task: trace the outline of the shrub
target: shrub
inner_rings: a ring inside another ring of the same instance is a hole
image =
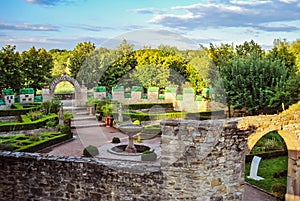
[[[91,157],[95,156],[99,154],[98,148],[92,145],[90,145],[86,147],[85,148],[83,151],[83,155],[86,157]]]
[[[141,156],[141,160],[144,161],[155,161],[157,159],[157,155],[154,151],[150,150],[147,150],[143,152]]]
[[[64,134],[71,135],[73,134],[71,128],[68,126],[60,126],[59,129],[60,132]]]
[[[120,143],[120,138],[118,137],[113,137],[112,142],[113,143]]]
[[[55,120],[50,120],[46,122],[46,127],[48,128],[52,128],[56,127],[57,123],[57,121]]]
[[[286,191],[286,186],[280,183],[275,183],[272,187],[272,194],[277,198],[280,200],[284,200]]]
[[[30,111],[27,115],[28,118],[32,121],[38,120],[39,119],[43,117],[43,112],[41,111]]]

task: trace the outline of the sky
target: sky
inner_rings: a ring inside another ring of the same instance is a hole
[[[162,44],[176,46],[180,49],[193,49],[198,48],[199,44],[207,46],[211,43],[217,45],[224,43],[237,45],[252,40],[259,44],[265,49],[272,49],[274,39],[285,39],[290,43],[300,38],[300,0],[177,0],[0,0],[0,44],[2,48],[7,44],[16,45],[18,51],[27,50],[31,47],[51,49],[72,49],[80,42],[90,41],[98,47],[102,46],[112,48],[124,39],[138,47],[147,46],[155,47]]]

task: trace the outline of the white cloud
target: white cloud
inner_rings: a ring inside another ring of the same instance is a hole
[[[278,0],[274,1],[227,1],[221,4],[215,3],[202,3],[185,6],[175,6],[170,8],[168,13],[162,14],[156,14],[148,21],[151,23],[161,25],[164,27],[168,27],[177,29],[190,30],[224,27],[247,27],[267,31],[276,31],[280,32],[285,31],[291,31],[298,30],[300,26],[299,24],[295,25],[289,25],[290,22],[300,19],[300,10],[298,6],[298,1],[292,0]],[[182,14],[176,14],[173,12],[180,10],[186,12]],[[281,22],[281,26],[273,26],[269,24]]]

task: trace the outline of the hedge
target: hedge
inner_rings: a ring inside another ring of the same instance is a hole
[[[13,108],[17,108],[15,109],[10,109],[0,110],[0,116],[18,116],[26,114],[30,111],[34,111],[40,109],[40,104],[30,104],[22,106],[21,104],[16,103],[12,105]],[[24,108],[25,107],[27,108]]]
[[[55,114],[51,114],[35,121],[30,122],[14,123],[9,123],[0,125],[0,132],[6,132],[18,130],[30,130],[37,129],[46,125],[46,122],[49,120],[57,120],[58,118],[59,117]]]
[[[281,156],[285,156],[289,154],[288,153],[285,149],[284,151],[280,150],[281,151],[274,151],[259,153],[247,155],[246,156],[245,162],[248,163],[252,162],[252,160],[254,156],[258,156],[262,158],[263,159],[267,159]]]
[[[173,109],[173,104],[171,103],[142,103],[140,104],[129,104],[128,107],[130,110],[148,109],[149,109],[153,107],[154,106],[161,106],[163,108]]]
[[[73,138],[73,136],[72,135],[62,134],[60,135],[54,136],[54,137],[39,141],[35,142],[37,143],[31,143],[33,144],[23,146],[18,149],[14,150],[16,152],[21,152],[19,151],[26,152],[36,152],[40,150],[44,149],[55,144],[68,140]]]

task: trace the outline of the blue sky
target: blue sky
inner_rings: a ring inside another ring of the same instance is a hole
[[[66,49],[73,49],[78,42],[91,41],[98,47],[117,43],[115,39],[126,39],[133,44],[154,46],[162,44],[182,46],[180,48],[188,48],[190,44],[201,44],[206,46],[210,43],[216,44],[227,43],[241,44],[245,41],[253,40],[267,49],[273,47],[273,40],[277,38],[284,39],[291,42],[300,39],[300,0],[259,0],[255,1],[247,0],[142,0],[2,0],[0,10],[0,45],[12,44],[16,45],[18,50],[26,50],[33,46],[38,48],[43,47],[48,50],[53,48]]]

